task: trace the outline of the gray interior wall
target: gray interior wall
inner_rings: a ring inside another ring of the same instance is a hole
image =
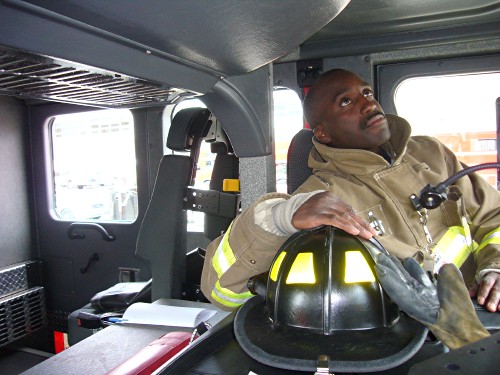
[[[436,46],[421,48],[410,48],[400,51],[383,52],[352,56],[331,57],[323,59],[323,70],[326,71],[335,68],[342,68],[354,71],[359,74],[374,86],[376,85],[375,72],[375,67],[379,65],[413,62],[418,61],[428,61],[446,58],[453,58],[477,55],[479,56],[497,53],[500,48],[500,39],[485,41],[474,41],[444,44]]]
[[[0,200],[1,204],[0,215],[0,267],[11,265],[32,258],[31,249],[31,237],[29,208],[28,185],[26,174],[25,148],[24,135],[25,130],[24,105],[19,101],[10,97],[0,96],[0,173],[2,177],[0,181]]]

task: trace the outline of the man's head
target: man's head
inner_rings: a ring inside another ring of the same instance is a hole
[[[374,99],[371,86],[354,73],[340,69],[335,69],[324,73],[316,83],[310,89],[304,101],[304,116],[312,128],[318,141],[329,146],[338,148],[363,149],[377,153],[381,153],[381,147],[390,137],[390,133],[385,115],[379,103]]]

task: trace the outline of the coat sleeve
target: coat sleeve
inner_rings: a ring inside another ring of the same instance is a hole
[[[226,233],[216,239],[208,246],[202,274],[201,287],[203,293],[213,304],[227,311],[238,307],[252,296],[247,287],[248,279],[256,275],[267,272],[278,250],[288,237],[274,234],[263,229],[255,223],[255,209],[258,204],[269,199],[281,198],[288,199],[288,194],[271,193],[263,196],[239,215],[231,224]]]
[[[481,177],[475,175],[470,178],[472,183],[474,194],[472,200],[476,201],[473,208],[475,209],[472,216],[471,232],[474,242],[478,245],[474,247],[474,258],[477,266],[476,273],[476,279],[480,279],[486,271],[493,270],[500,272],[500,192],[492,187]]]
[[[500,272],[500,192],[489,184],[485,179],[476,173],[472,173],[457,180],[456,184],[462,192],[465,208],[470,226],[470,230],[473,242],[472,250],[476,266],[476,279],[480,279],[486,272],[493,270]],[[447,158],[455,165],[455,172],[463,168],[454,155],[450,155],[451,151],[447,150],[448,152]]]

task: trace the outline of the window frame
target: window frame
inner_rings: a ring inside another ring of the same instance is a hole
[[[121,224],[131,224],[136,222],[140,215],[138,194],[139,177],[137,171],[137,158],[136,143],[135,118],[133,112],[128,109],[129,125],[133,135],[132,143],[133,157],[136,161],[134,164],[134,169],[130,172],[135,175],[135,214],[134,218],[128,219],[114,219],[114,212],[111,213],[113,217],[109,218],[91,218],[77,217],[65,218],[61,216],[62,211],[58,213],[56,200],[57,188],[54,146],[54,127],[58,117],[67,116],[87,116],[91,113],[103,111],[124,111],[124,109],[92,109],[85,111],[66,112],[54,115],[47,120],[46,143],[47,150],[46,159],[47,171],[46,175],[47,181],[47,205],[49,213],[53,220],[63,222],[101,222]],[[77,186],[78,190],[84,191],[85,187],[81,188]],[[113,208],[113,201],[110,200],[111,206]]]
[[[500,72],[500,68],[498,64],[500,55],[492,55],[490,56],[481,56],[462,58],[440,59],[438,60],[377,65],[375,71],[376,92],[378,100],[384,110],[388,113],[397,113],[396,107],[394,99],[396,90],[405,79],[413,78],[440,75],[451,75],[484,72],[489,71],[496,72]]]
[[[428,61],[421,61],[407,62],[392,64],[380,64],[375,67],[375,80],[376,84],[374,88],[379,102],[386,113],[392,113],[397,114],[397,110],[395,102],[395,97],[396,91],[402,82],[410,78],[414,78],[444,75],[470,74],[486,72],[500,72],[500,68],[498,63],[500,55],[477,56],[458,58],[439,59]],[[497,162],[500,162],[500,100],[497,98],[496,107],[496,136]],[[500,170],[497,173],[497,183],[499,189],[500,187]]]

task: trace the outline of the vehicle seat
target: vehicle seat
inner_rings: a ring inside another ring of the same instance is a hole
[[[228,191],[224,189],[224,179],[238,179],[239,175],[238,159],[234,154],[231,144],[219,121],[205,108],[187,108],[178,112],[173,119],[167,139],[168,148],[175,151],[189,151],[190,155],[165,155],[161,160],[152,196],[140,228],[136,246],[136,254],[149,262],[152,274],[152,300],[167,298],[198,300],[206,300],[202,294],[199,285],[201,281],[201,270],[204,260],[204,249],[198,248],[187,252],[187,210],[205,212],[204,235],[211,241],[225,231],[239,211],[240,196],[239,191]],[[210,143],[212,153],[216,154],[213,170],[208,190],[194,188],[200,148],[203,141]]]
[[[288,194],[292,194],[312,173],[311,169],[308,165],[308,160],[309,154],[313,146],[312,141],[313,133],[311,129],[305,128],[297,132],[292,139],[288,149],[287,158],[287,190]]]
[[[198,189],[189,186],[186,196],[186,210],[204,212],[203,235],[207,240],[212,241],[226,231],[232,221],[240,213],[239,161],[238,157],[234,153],[230,141],[218,120],[212,116],[210,128],[204,139],[210,146],[211,153],[215,154],[215,158],[209,184],[208,189]],[[209,302],[201,291],[201,275],[206,251],[202,248],[196,248],[188,253],[186,261],[186,280],[183,285],[182,298],[195,301]]]
[[[188,108],[178,112],[173,119],[167,139],[168,148],[175,151],[189,151],[191,155],[165,155],[161,160],[151,198],[140,228],[136,246],[136,254],[149,262],[152,274],[152,301],[162,298],[181,298],[181,292],[185,271],[186,255],[187,217],[185,206],[186,188],[193,185],[201,142],[211,124],[209,110],[201,108]]]
[[[218,122],[215,122],[213,130],[213,135],[205,141],[210,143],[212,153],[216,155],[209,185],[209,189],[220,192],[219,209],[217,213],[205,213],[204,226],[204,235],[212,241],[226,231],[232,221],[239,211],[240,206],[239,181],[239,159],[234,153],[230,142],[226,134]],[[227,190],[225,182],[228,180],[238,181],[238,190]]]

